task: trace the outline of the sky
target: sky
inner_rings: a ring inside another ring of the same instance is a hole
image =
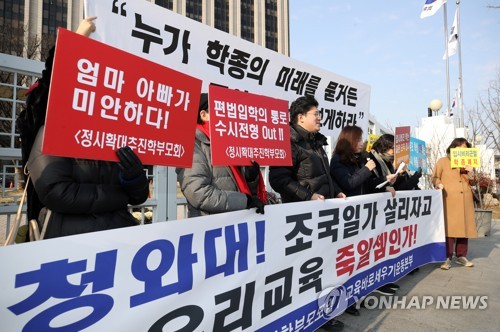
[[[433,16],[423,19],[419,17],[426,0],[390,0],[380,1],[364,0],[350,1],[328,0],[289,0],[290,36],[290,56],[296,59],[371,86],[370,111],[379,123],[390,130],[398,126],[420,126],[421,118],[427,116],[427,109],[430,101],[437,98],[444,102],[440,114],[446,110],[446,61],[442,59],[445,49],[444,20],[443,7]],[[500,0],[462,0],[460,4],[460,24],[464,109],[475,106],[480,94],[484,95],[491,81],[500,77],[500,8],[488,8],[487,5],[500,7]],[[450,103],[458,84],[458,52],[449,60],[450,92]],[[457,1],[447,0],[448,33],[452,26]],[[467,112],[464,119],[467,123]]]

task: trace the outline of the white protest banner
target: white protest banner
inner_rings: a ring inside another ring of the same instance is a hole
[[[0,320],[4,331],[43,331],[53,327],[75,331],[177,331],[183,328],[190,331],[281,331],[288,326],[305,331],[313,331],[360,298],[386,283],[396,281],[418,266],[445,259],[445,239],[441,190],[400,191],[395,198],[387,193],[348,198],[267,206],[264,216],[248,210],[215,215],[66,237],[0,248],[0,256],[2,295],[0,299]]]
[[[208,85],[212,83],[261,95],[286,100],[290,102],[303,95],[312,95],[318,100],[322,117],[322,133],[326,135],[337,135],[345,125],[357,125],[366,130],[368,123],[368,117],[370,97],[370,87],[365,84],[296,60],[175,13],[169,10],[142,0],[115,1],[111,0],[86,0],[85,5],[86,16],[97,16],[96,24],[97,30],[91,37],[118,48],[203,80],[204,91],[208,91]]]

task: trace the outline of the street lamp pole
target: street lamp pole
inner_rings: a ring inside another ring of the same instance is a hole
[[[428,109],[436,113],[437,116],[437,112],[441,109],[443,103],[442,102],[440,99],[434,99],[430,101]]]

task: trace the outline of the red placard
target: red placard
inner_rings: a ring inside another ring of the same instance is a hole
[[[130,146],[145,164],[187,167],[191,167],[193,152],[197,112],[202,81],[197,79],[61,28],[58,32],[49,97],[44,140],[42,150],[44,154],[90,159],[117,161],[115,150],[123,146]]]
[[[398,168],[401,162],[405,162],[407,166],[410,162],[410,134],[411,126],[406,126],[402,127],[395,127],[394,146],[395,164],[395,168]]]
[[[261,166],[292,166],[290,139],[289,114],[287,101],[211,85],[209,89],[209,105],[212,160],[213,165],[237,165],[242,166],[251,165],[251,160],[256,160]]]

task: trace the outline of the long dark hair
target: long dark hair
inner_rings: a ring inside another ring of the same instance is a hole
[[[45,121],[52,70],[54,55],[54,48],[50,48],[49,55],[45,63],[45,69],[42,73],[42,77],[35,82],[32,87],[28,90],[25,108],[21,112],[16,120],[16,127],[20,135],[22,154],[22,160],[23,168],[26,164],[36,136],[41,126],[43,126]]]
[[[54,54],[54,48],[52,48],[46,61],[45,68],[42,73],[42,77],[28,89],[25,108],[21,111],[16,121],[16,129],[20,136],[21,145],[22,163],[23,171],[27,163],[31,150],[38,132],[45,123],[49,91],[52,69]],[[28,220],[37,219],[40,211],[44,206],[41,202],[35,190],[33,185],[28,185],[27,190],[27,214]],[[25,181],[27,180],[27,175],[24,173]]]
[[[450,154],[450,149],[460,147],[461,145],[466,144],[467,148],[471,148],[473,146],[464,138],[455,138],[451,143],[446,150],[446,154]]]
[[[339,155],[342,162],[346,164],[356,164],[357,162],[355,155],[355,150],[363,132],[361,128],[356,126],[345,126],[339,135],[336,146],[333,153]]]

